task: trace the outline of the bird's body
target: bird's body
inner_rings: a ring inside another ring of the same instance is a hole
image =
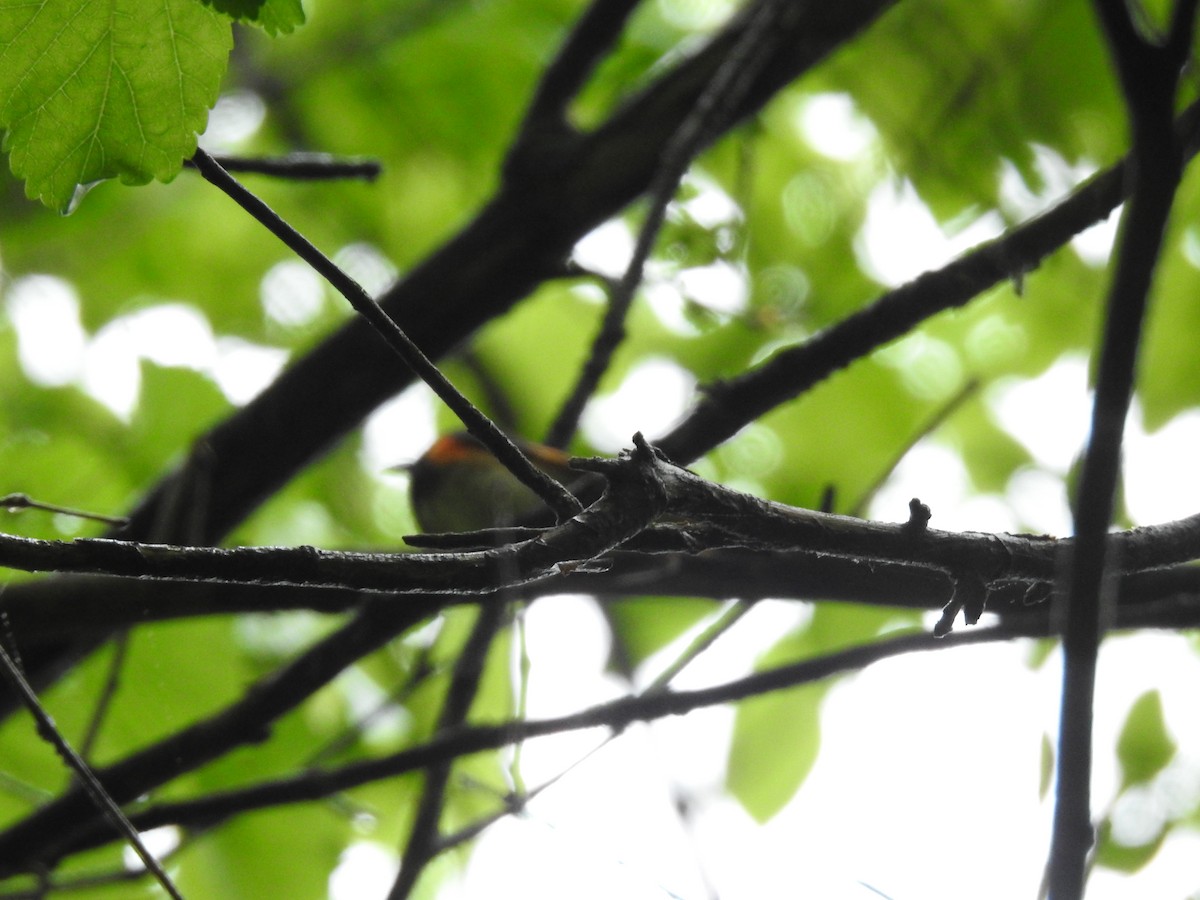
[[[553,524],[554,516],[537,495],[503,467],[479,441],[464,432],[443,435],[414,463],[409,466],[411,503],[419,526],[426,532],[466,532],[517,524],[541,526]],[[568,468],[568,455],[559,450],[542,445],[520,442],[520,446],[536,466],[569,488],[593,484],[596,478]]]

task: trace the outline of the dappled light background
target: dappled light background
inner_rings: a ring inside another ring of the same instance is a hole
[[[816,76],[784,89],[761,116],[722,139],[684,178],[628,322],[628,337],[582,418],[575,453],[615,455],[639,430],[653,441],[681,420],[708,384],[732,376],[1054,204],[1119,155],[1125,143],[1110,86],[1067,85],[1045,105],[1082,110],[1072,123],[1048,122],[1027,109],[1029,82],[1053,90],[1051,51],[1034,31],[1084,35],[1087,7],[1052,13],[944,2],[897,10]],[[614,741],[598,730],[534,740],[504,759],[530,788],[549,785],[522,809],[436,864],[438,897],[922,898],[1035,897],[1049,848],[1061,658],[1049,642],[1019,641],[894,658],[835,680],[820,700],[813,765],[760,822],[730,784],[746,777],[735,709],[717,708],[630,728]],[[110,513],[123,511],[199,434],[260,394],[287,366],[350,317],[340,296],[187,171],[170,185],[97,187],[69,220],[23,208],[0,232],[1,351],[8,374],[5,490]],[[1114,213],[1043,264],[894,342],[749,426],[691,467],[699,474],[765,498],[815,509],[832,486],[834,511],[904,522],[913,496],[931,506],[935,529],[1071,534],[1070,499],[1090,417],[1089,358],[1118,217]],[[244,56],[201,141],[211,152],[266,153],[301,147],[381,157],[386,172],[375,185],[253,185],[368,290],[378,294],[462,226],[490,191],[529,90],[581,4],[367,4],[381,22],[377,44],[352,9],[307,2],[310,24],[285,41],[244,34]],[[1114,635],[1103,646],[1097,690],[1094,804],[1122,845],[1142,848],[1179,823],[1135,872],[1097,866],[1088,898],[1189,896],[1197,880],[1200,724],[1193,709],[1200,668],[1191,634]],[[582,362],[605,307],[605,280],[619,278],[632,253],[643,210],[636,205],[578,241],[571,259],[585,275],[549,283],[446,360],[445,372],[468,393],[528,438],[542,437]],[[235,543],[391,550],[415,530],[402,469],[456,422],[423,385],[401,392],[237,529]],[[1128,420],[1119,526],[1156,524],[1200,511],[1200,404],[1189,330],[1200,249],[1190,198],[1169,246],[1145,355],[1145,383]],[[631,683],[614,669],[613,614],[591,596],[544,596],[520,611],[499,694],[526,680],[525,715],[555,717],[626,694]],[[371,714],[358,740],[370,755],[410,744],[430,725],[429,697],[407,708],[388,693],[425,650],[440,664],[463,624],[456,611],[343,674],[270,743],[279,759],[298,759]],[[770,599],[762,601],[671,682],[679,690],[713,685],[748,674],[820,629],[875,635],[934,625],[930,615]],[[580,98],[579,120],[595,120],[689,43],[717,30],[737,5],[716,0],[657,0],[643,4],[620,51]],[[329,816],[352,823],[320,852],[336,858],[325,888],[334,900],[383,897],[397,872],[405,822],[392,813],[415,796],[412,783],[369,790]],[[186,667],[199,684],[208,665],[227,665],[207,709],[330,631],[327,616],[290,611],[213,627],[222,655]],[[1178,753],[1150,782],[1129,789],[1113,749],[1136,699],[1156,691]],[[670,638],[635,661],[632,686],[646,688],[724,608],[695,601]],[[94,525],[63,517],[41,520],[8,517],[5,530],[46,538],[98,533]],[[144,740],[136,695],[124,693],[108,751]],[[64,711],[95,694],[96,666],[50,694]],[[171,695],[179,675],[144,662],[132,672]],[[1069,46],[1089,73],[1100,50],[1094,34]],[[246,824],[247,846],[271,846],[271,821]],[[60,232],[79,258],[45,249]],[[468,782],[463,793],[494,796],[497,784]]]

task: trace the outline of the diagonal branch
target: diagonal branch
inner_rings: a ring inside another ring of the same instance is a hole
[[[779,351],[761,365],[724,382],[709,386],[698,404],[674,430],[658,442],[662,449],[673,459],[687,464],[775,407],[802,394],[832,374],[902,335],[933,315],[962,306],[991,287],[1034,270],[1047,257],[1089,226],[1106,219],[1129,194],[1128,163],[1123,161],[1098,174],[1052,208],[995,239],[983,243],[942,268],[926,272],[910,282],[880,296],[874,302],[800,344]],[[1189,160],[1196,152],[1200,134],[1200,103],[1193,103],[1179,118],[1174,133]]]
[[[0,675],[20,696],[34,719],[39,735],[52,746],[65,765],[75,776],[84,793],[114,830],[127,841],[143,864],[173,900],[183,900],[182,896],[159,862],[148,849],[120,807],[106,791],[87,762],[66,740],[22,674],[20,668],[4,648],[0,645]]]
[[[261,200],[235,180],[206,152],[198,149],[193,157],[195,165],[205,179],[224,192],[306,262],[345,298],[354,310],[367,321],[411,371],[419,377],[455,413],[470,432],[488,447],[499,461],[517,478],[546,502],[562,520],[570,518],[581,510],[580,502],[553,478],[534,466],[524,454],[494,423],[459,392],[395,321],[387,315],[371,295]]]
[[[714,687],[684,691],[653,691],[637,696],[629,696],[561,717],[462,728],[379,759],[351,763],[336,770],[320,770],[189,801],[158,804],[132,817],[135,826],[143,830],[168,824],[213,824],[253,809],[316,800],[378,779],[393,777],[474,753],[501,748],[515,742],[581,729],[604,728],[619,731],[638,721],[648,721],[738,701],[859,670],[879,660],[898,655],[1045,634],[1044,625],[1020,625],[992,626],[939,639],[925,632],[904,634],[754,674]],[[46,822],[33,823],[42,813],[36,813],[22,825],[0,836],[0,875],[19,870],[13,861],[43,858],[52,847],[54,856],[72,853],[111,839],[83,818],[71,820],[55,816],[57,832]]]

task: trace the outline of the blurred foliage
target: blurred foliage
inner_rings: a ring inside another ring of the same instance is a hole
[[[1085,0],[930,0],[902,4],[810,76],[782,91],[760,116],[727,134],[699,160],[672,210],[603,393],[611,396],[646,359],[664,360],[704,386],[732,376],[855,312],[888,288],[865,226],[875,221],[902,243],[906,219],[879,199],[910,185],[948,239],[979,221],[996,233],[1065,191],[1061,175],[1110,165],[1126,147],[1125,122]],[[110,514],[125,509],[240,401],[217,376],[234,346],[299,356],[345,320],[341,300],[321,288],[310,318],[273,315],[264,279],[289,253],[192,171],[167,184],[96,186],[68,218],[22,199],[23,185],[0,173],[0,288],[7,303],[24,276],[52,274],[73,287],[86,340],[76,376],[40,382],[21,354],[69,352],[19,329],[15,314],[0,320],[0,453],[7,491]],[[238,25],[222,105],[210,120],[209,150],[253,156],[303,150],[379,158],[385,173],[374,183],[294,183],[248,175],[243,180],[317,245],[331,252],[368,245],[402,274],[458,230],[497,186],[499,168],[539,75],[583,6],[569,0],[458,2],[371,0],[353,5],[311,0],[305,25],[284,39]],[[704,474],[785,503],[815,508],[830,486],[842,511],[864,496],[914,439],[951,447],[977,491],[1002,495],[1015,472],[1034,464],[1029,450],[1001,427],[988,391],[1004,378],[1036,376],[1066,353],[1086,353],[1096,335],[1105,282],[1103,264],[1068,246],[1018,283],[1000,287],[830,378],[806,396],[773,411],[698,464]],[[292,772],[349,729],[343,760],[390,752],[430,736],[471,614],[455,609],[354,668],[272,729],[264,744],[234,754],[168,785],[162,796],[183,796]],[[255,814],[188,842],[172,864],[191,897],[325,896],[327,876],[348,843],[366,838],[399,847],[420,781],[409,776],[363,787],[328,802]],[[264,617],[253,627],[223,619],[158,625],[137,631],[95,758],[111,760],[236,698],[253,679],[333,626],[317,616]],[[472,348],[524,435],[541,435],[570,387],[603,312],[596,280],[550,282],[477,336]],[[395,512],[397,485],[365,467],[365,437],[357,434],[283,488],[233,535],[234,542],[392,549],[409,521]],[[1200,330],[1196,175],[1185,181],[1161,269],[1145,349],[1140,397],[1149,429],[1200,403],[1191,336]],[[737,709],[725,787],[760,821],[791,800],[818,756],[824,683],[745,702]],[[596,123],[715,23],[668,15],[672,4],[645,2],[572,111],[583,127]],[[183,302],[203,312],[216,348],[205,361],[135,341],[125,347],[138,376],[132,412],[105,406],[103,361],[87,369],[101,334],[125,333],[137,312]],[[822,604],[758,657],[760,669],[830,652],[917,621],[888,612]],[[714,613],[711,601],[652,597],[613,603],[607,613],[627,665],[635,669]],[[0,818],[9,822],[63,784],[63,770],[22,720],[1,727]],[[1155,693],[1135,703],[1117,751],[1126,786],[1152,779],[1175,755]],[[456,765],[445,825],[457,828],[501,807],[509,786],[499,755],[482,754]],[[80,738],[103,683],[107,654],[98,655],[50,690],[46,701],[69,739]],[[511,645],[497,641],[472,718],[500,722],[515,712]],[[822,150],[843,124],[807,118],[816,98],[840,97],[873,137],[848,156]],[[98,526],[29,511],[6,519],[6,530],[40,538],[98,533]],[[410,687],[391,727],[355,733],[369,700],[379,704]],[[211,4],[246,16],[274,9],[281,33],[300,22],[288,1]],[[972,378],[984,387],[932,435],[919,430]],[[1100,864],[1135,869],[1149,853],[1118,850],[1103,831]],[[453,362],[447,368],[474,398],[487,396],[477,372]],[[661,434],[681,408],[637,426]],[[574,449],[590,453],[601,440],[587,428]],[[616,223],[635,231],[641,214],[635,206]],[[110,887],[78,896],[127,896]]]

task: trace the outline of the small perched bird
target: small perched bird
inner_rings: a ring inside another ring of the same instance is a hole
[[[416,462],[404,467],[410,473],[410,498],[417,523],[424,532],[466,532],[516,524],[542,526],[554,524],[554,516],[537,495],[513,476],[479,441],[464,431],[441,436]],[[552,447],[517,441],[520,447],[536,466],[576,493],[582,489],[591,495],[585,501],[597,495],[603,479],[568,468],[568,455]]]

